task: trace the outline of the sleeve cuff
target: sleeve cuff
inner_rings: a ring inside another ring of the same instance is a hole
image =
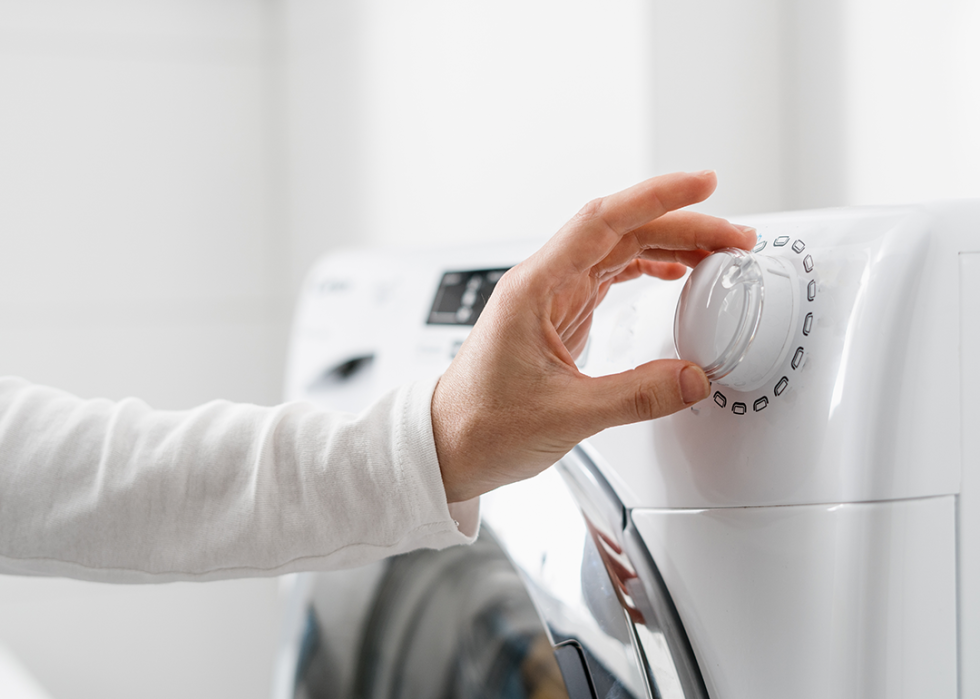
[[[458,544],[471,544],[476,540],[480,527],[480,498],[448,504],[434,441],[431,416],[431,401],[437,380],[414,382],[407,387],[403,413],[404,421],[403,443],[410,460],[415,461],[420,471],[419,476],[427,493],[426,502],[428,526],[422,529],[429,532],[416,541],[417,546],[439,549]]]
[[[481,519],[480,512],[480,498],[478,497],[466,501],[448,504],[448,508],[450,515],[454,521],[459,532],[465,539],[459,543],[472,543],[476,538],[479,531]]]

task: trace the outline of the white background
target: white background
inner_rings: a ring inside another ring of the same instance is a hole
[[[922,2],[765,0],[472,2],[365,0],[1,0],[0,5],[0,370],[90,396],[140,396],[160,408],[183,408],[217,397],[271,404],[279,398],[290,309],[304,272],[318,255],[345,245],[401,246],[508,239],[550,233],[588,200],[659,172],[713,168],[719,173],[719,191],[702,209],[721,214],[980,195],[980,6],[968,0]],[[0,640],[13,650],[55,698],[263,697],[268,695],[280,604],[275,580],[123,587],[66,581],[0,578]]]

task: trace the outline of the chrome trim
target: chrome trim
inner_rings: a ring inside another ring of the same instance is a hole
[[[656,699],[709,699],[695,657],[660,573],[633,525],[628,512],[585,448],[578,446],[554,467],[534,478],[489,493],[482,498],[483,519],[521,575],[554,646],[573,644],[580,650],[592,684],[588,696],[614,696]]]
[[[558,468],[582,508],[584,517],[604,560],[608,574],[614,582],[618,599],[629,620],[629,627],[644,668],[650,696],[666,699],[709,699],[695,655],[669,592],[655,563],[635,527],[628,511],[585,448],[578,446],[558,464]],[[593,524],[600,516],[606,526],[601,528]]]
[[[624,533],[626,550],[638,573],[639,578],[643,583],[650,608],[645,624],[634,625],[637,634],[647,671],[653,684],[659,688],[659,696],[689,699],[708,699],[708,693],[694,652],[674,604],[657,567],[631,521]]]
[[[635,699],[652,698],[626,613],[617,600],[617,593],[579,505],[557,470],[549,469],[535,478],[500,489],[480,498],[485,526],[490,529],[519,573],[554,646],[579,648],[589,683],[565,682],[570,691],[580,690],[582,694],[571,698],[616,697]]]

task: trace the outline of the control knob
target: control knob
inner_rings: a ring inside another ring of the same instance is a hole
[[[755,254],[733,248],[727,248],[709,255],[693,270],[682,291],[676,310],[674,326],[674,344],[679,357],[696,363],[703,368],[709,380],[739,391],[755,391],[772,379],[789,352],[800,303],[800,292],[797,274],[789,260],[779,257]]]

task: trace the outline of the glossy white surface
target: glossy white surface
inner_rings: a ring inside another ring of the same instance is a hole
[[[718,699],[956,697],[955,500],[952,496],[886,503],[696,510],[634,510],[633,520],[649,548],[671,593],[698,659],[710,695]]]
[[[0,695],[6,699],[50,699],[50,696],[14,655],[0,644]]]
[[[961,389],[962,463],[963,469],[962,490],[958,500],[958,535],[959,577],[958,586],[960,629],[960,697],[980,697],[980,597],[977,593],[980,589],[980,374],[977,365],[980,360],[980,245],[976,245],[972,253],[960,255],[960,310],[961,328],[960,343]]]
[[[959,366],[945,359],[958,340],[957,253],[980,239],[980,203],[960,202],[929,207],[801,212],[744,219],[758,228],[764,253],[792,260],[804,290],[790,351],[767,386],[746,393],[715,385],[711,397],[691,409],[657,421],[608,430],[589,441],[601,456],[601,465],[628,507],[712,507],[882,500],[956,493],[959,489]],[[676,285],[651,282],[616,288],[596,317],[586,373],[606,374],[672,354],[669,318],[680,292]]]

